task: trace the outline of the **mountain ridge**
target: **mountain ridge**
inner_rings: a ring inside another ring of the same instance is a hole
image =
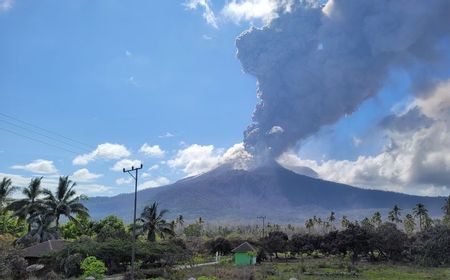
[[[360,188],[301,175],[282,167],[277,164],[273,164],[250,170],[241,170],[233,169],[228,166],[221,166],[203,174],[182,179],[172,184],[156,188],[138,191],[138,214],[144,206],[156,201],[164,208],[169,210],[169,218],[173,218],[178,215],[183,215],[187,221],[201,217],[205,220],[212,222],[245,223],[252,221],[259,215],[264,215],[280,223],[303,223],[305,219],[314,215],[323,217],[333,211],[339,216],[346,215],[351,218],[357,219],[370,215],[375,211],[380,211],[384,214],[397,203],[403,209],[412,209],[415,204],[420,202],[426,205],[432,215],[439,215],[444,201],[444,197],[433,197],[419,196],[387,191]],[[86,202],[93,218],[98,219],[113,214],[130,221],[132,214],[134,193],[130,193],[109,197],[93,197]]]

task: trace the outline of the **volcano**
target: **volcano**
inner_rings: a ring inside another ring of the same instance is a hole
[[[273,164],[251,170],[236,170],[226,165],[217,168],[201,175],[186,178],[166,186],[138,191],[138,213],[147,205],[157,200],[161,207],[169,210],[168,218],[173,218],[181,214],[187,221],[196,219],[200,217],[209,222],[234,223],[247,223],[255,220],[257,216],[264,215],[270,220],[277,223],[300,223],[314,215],[321,217],[328,216],[332,210],[339,216],[345,215],[354,219],[360,219],[366,216],[371,216],[374,211],[381,211],[385,218],[388,212],[396,203],[402,209],[410,211],[418,202],[425,204],[431,215],[440,215],[440,209],[444,202],[444,197],[425,197],[385,191],[365,189],[319,179],[299,174],[284,168],[277,164]],[[92,197],[85,203],[94,219],[99,219],[109,215],[116,215],[128,221],[132,221],[133,202],[134,194],[128,193],[110,197]]]

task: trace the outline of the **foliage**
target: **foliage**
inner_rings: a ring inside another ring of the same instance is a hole
[[[61,228],[61,233],[63,238],[66,239],[75,239],[84,235],[87,236],[93,236],[94,234],[94,222],[91,221],[88,216],[82,215],[77,215],[75,219],[76,220],[71,220],[64,224]]]
[[[76,183],[69,180],[68,176],[61,176],[55,193],[54,193],[47,189],[43,189],[43,194],[46,196],[43,202],[44,202],[46,208],[45,215],[50,215],[55,218],[56,228],[60,227],[59,226],[60,215],[66,216],[70,220],[75,221],[73,214],[77,214],[87,216],[89,216],[88,209],[80,202],[85,198],[82,196],[76,196],[76,191],[74,190]]]
[[[8,204],[12,202],[12,200],[11,196],[17,189],[17,187],[12,187],[12,182],[10,178],[3,178],[0,182],[0,214],[4,211]]]
[[[103,279],[106,271],[107,271],[107,269],[105,265],[101,260],[97,260],[94,256],[89,256],[82,261],[80,266],[83,271],[83,277],[93,276],[96,279]]]
[[[206,246],[208,249],[210,253],[214,254],[217,252],[218,252],[222,255],[226,255],[230,253],[233,248],[232,247],[230,241],[222,237],[218,237],[215,239],[209,240],[206,244]]]
[[[164,219],[164,215],[169,211],[165,209],[158,212],[158,204],[159,203],[155,202],[151,205],[145,207],[139,219],[140,223],[139,227],[142,232],[147,232],[147,240],[151,242],[155,242],[157,234],[163,240],[167,235],[174,236],[174,231],[173,226]]]
[[[424,265],[435,266],[446,265],[446,266],[450,265],[450,251],[447,249],[450,248],[450,228],[446,226],[436,226],[427,229],[423,232],[419,233],[412,247],[412,252],[416,259],[416,261]]]
[[[11,212],[7,211],[2,212],[4,213],[0,213],[0,234],[10,234],[16,236],[18,236],[23,235],[26,228],[24,222],[19,220],[11,215]]]
[[[202,232],[202,225],[197,223],[192,223],[194,224],[189,224],[189,225],[185,227],[183,231],[186,236],[189,237],[200,237]]]
[[[272,231],[274,232],[270,232],[268,236],[260,240],[262,247],[270,254],[274,254],[278,259],[278,253],[281,252],[285,252],[287,249],[287,245],[288,237],[286,233],[279,231]]]
[[[127,234],[125,226],[122,220],[116,216],[110,215],[103,219],[93,225],[93,230],[96,235],[97,241],[106,241],[110,239],[129,239],[129,235]]]

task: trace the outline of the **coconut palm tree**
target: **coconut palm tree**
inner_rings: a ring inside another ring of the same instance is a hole
[[[19,220],[24,221],[30,216],[31,216],[38,211],[42,211],[44,207],[42,199],[39,199],[39,197],[43,192],[41,187],[41,183],[42,177],[38,178],[33,178],[27,187],[22,190],[22,195],[23,193],[24,198],[16,200],[9,205],[7,209],[13,211],[13,216],[17,216]],[[28,223],[28,233],[31,229],[31,223]]]
[[[50,190],[46,189],[43,190],[43,194],[46,196],[43,201],[46,209],[45,211],[45,215],[52,215],[55,219],[57,229],[59,226],[59,222],[61,215],[65,215],[68,219],[77,223],[77,221],[73,214],[78,215],[76,214],[82,215],[89,216],[88,210],[80,201],[84,198],[81,196],[77,196],[74,188],[76,185],[76,183],[69,180],[68,176],[60,176],[58,186],[56,192],[53,194]]]
[[[419,226],[421,231],[425,229],[431,224],[431,220],[428,214],[428,211],[423,203],[418,203],[413,209],[414,216],[419,218]]]
[[[396,224],[401,223],[402,223],[402,219],[400,218],[401,214],[401,210],[398,205],[394,205],[393,209],[389,212],[388,217],[388,219],[392,222]]]
[[[154,202],[151,206],[146,206],[141,214],[140,218],[137,220],[141,223],[140,228],[142,232],[147,232],[147,237],[148,241],[153,242],[156,240],[156,235],[160,235],[160,238],[165,238],[166,235],[174,235],[174,232],[171,223],[169,223],[164,219],[164,215],[169,211],[165,209],[158,211],[158,203]]]
[[[305,222],[305,226],[307,229],[309,234],[310,232],[311,234],[311,231],[314,227],[314,220],[310,218]]]
[[[10,178],[8,178],[4,177],[0,183],[0,213],[2,213],[9,204],[13,201],[11,197],[12,193],[16,191],[17,187],[12,186],[12,182]]]
[[[371,219],[371,222],[376,228],[380,226],[382,222],[382,220],[381,213],[377,211],[377,212],[374,213]]]

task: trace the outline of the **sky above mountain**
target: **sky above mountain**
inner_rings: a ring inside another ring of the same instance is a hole
[[[252,121],[252,113],[258,101],[256,76],[244,72],[240,61],[236,56],[236,38],[247,29],[266,25],[278,18],[282,20],[292,12],[289,8],[293,1],[275,0],[212,1],[206,0],[174,1],[64,1],[48,0],[38,1],[0,0],[0,101],[0,177],[9,176],[17,186],[25,186],[33,176],[44,176],[44,185],[53,188],[59,175],[68,175],[78,183],[79,191],[88,195],[111,195],[133,191],[131,179],[121,168],[145,164],[138,188],[152,188],[207,171],[237,157],[249,156],[243,151],[243,132]],[[450,188],[450,88],[448,67],[432,73],[435,83],[419,88],[414,83],[416,78],[400,67],[390,67],[385,83],[375,93],[359,104],[354,112],[338,118],[284,151],[278,161],[293,170],[310,167],[322,178],[363,187],[426,195],[450,195]],[[447,36],[437,44],[444,56],[438,58],[444,62],[448,60],[449,41]],[[319,44],[317,49],[328,48]]]

